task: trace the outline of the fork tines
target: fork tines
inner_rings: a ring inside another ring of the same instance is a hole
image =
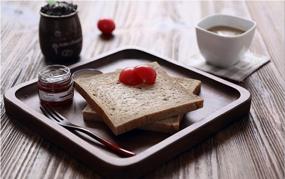
[[[64,117],[60,114],[54,110],[50,107],[46,105],[41,104],[40,108],[42,111],[48,118],[56,120],[58,122],[63,121],[64,119]]]

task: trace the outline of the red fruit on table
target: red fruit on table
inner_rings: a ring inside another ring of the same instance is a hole
[[[143,82],[143,83],[148,84],[154,84],[156,79],[157,73],[156,75],[156,71],[151,67],[147,66],[138,66],[134,68],[135,73],[138,75]]]
[[[111,19],[100,19],[97,24],[98,29],[105,35],[111,35],[113,31],[115,28],[115,24],[113,20]]]
[[[131,85],[131,86],[140,84],[142,83],[142,79],[136,74],[133,68],[126,68],[122,70],[119,76],[119,81],[127,85]]]

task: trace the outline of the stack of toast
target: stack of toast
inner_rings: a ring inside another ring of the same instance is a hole
[[[85,99],[88,105],[83,109],[83,116],[85,120],[91,120],[98,119],[98,115],[102,119],[115,135],[118,135],[137,128],[160,132],[174,132],[179,130],[180,124],[184,114],[202,107],[203,105],[203,99],[197,95],[199,94],[201,86],[201,81],[182,77],[172,77],[167,74],[157,62],[147,64],[155,69],[157,76],[155,84],[151,85],[144,85],[128,86],[118,82],[120,71],[96,75],[85,76],[81,78],[79,77],[75,79],[75,88]]]

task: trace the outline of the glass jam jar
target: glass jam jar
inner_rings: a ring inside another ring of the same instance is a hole
[[[74,94],[73,82],[70,70],[69,68],[63,65],[51,65],[46,67],[41,71],[40,72],[38,76],[38,92],[41,103],[47,104],[50,105],[57,105],[55,106],[61,105],[68,104],[72,102]]]

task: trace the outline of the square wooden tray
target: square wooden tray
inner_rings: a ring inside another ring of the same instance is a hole
[[[36,80],[34,80],[21,84],[10,89],[4,94],[4,101],[7,114],[12,117],[24,123],[30,128],[64,149],[66,152],[82,161],[102,175],[109,178],[130,177],[138,177],[149,171],[155,167],[202,141],[225,126],[249,112],[251,100],[250,94],[246,89],[217,77],[190,67],[185,67],[168,59],[151,54],[143,50],[136,48],[124,48],[101,56],[93,61],[79,63],[70,67],[72,72],[80,69],[89,68],[94,68],[104,72],[110,72],[120,68],[132,66],[149,62],[156,61],[172,75],[188,77],[201,80],[202,86],[200,96],[204,98],[204,107],[196,111],[186,114],[183,121],[181,130],[173,134],[164,134],[139,130],[135,130],[116,137],[112,133],[104,124],[96,122],[85,122],[82,117],[82,110],[86,104],[84,99],[75,91],[74,101],[72,105],[56,109],[74,123],[88,128],[94,132],[106,138],[119,144],[125,148],[136,152],[135,156],[127,158],[122,158],[105,150],[102,146],[94,141],[84,139],[60,126],[43,115],[39,108],[39,102]]]

